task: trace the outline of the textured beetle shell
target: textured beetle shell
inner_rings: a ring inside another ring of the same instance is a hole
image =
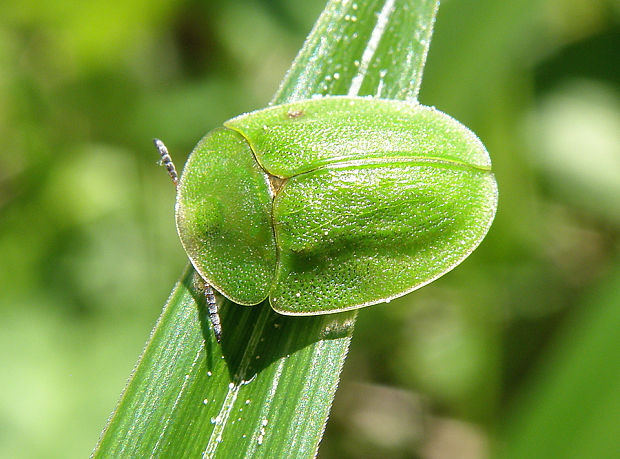
[[[488,153],[476,135],[452,118],[432,108],[404,102],[343,97],[329,97],[276,106],[234,118],[202,139],[190,157],[181,179],[177,203],[177,228],[192,263],[204,278],[230,299],[242,304],[255,304],[269,297],[272,307],[280,313],[296,315],[336,312],[386,301],[425,285],[455,267],[475,249],[485,235],[493,219],[497,204],[497,188]]]

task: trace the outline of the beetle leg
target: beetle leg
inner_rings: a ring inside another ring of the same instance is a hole
[[[176,169],[168,152],[167,148],[163,142],[156,138],[153,141],[161,157],[160,161],[160,165],[166,167],[167,171],[175,186],[178,187],[178,175]]]
[[[209,284],[205,283],[204,286],[209,318],[212,325],[215,336],[218,343],[221,343],[222,329],[218,309],[213,289]]]

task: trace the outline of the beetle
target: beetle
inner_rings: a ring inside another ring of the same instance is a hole
[[[438,109],[411,102],[342,96],[329,96],[277,105],[235,117],[202,138],[190,154],[179,180],[164,143],[155,139],[163,162],[177,187],[176,224],[180,240],[194,268],[204,280],[211,320],[218,342],[221,334],[213,288],[235,303],[252,306],[268,299],[274,311],[287,315],[311,315],[340,312],[384,302],[406,294],[433,281],[459,264],[477,247],[486,234],[496,213],[498,192],[488,152],[473,132]]]

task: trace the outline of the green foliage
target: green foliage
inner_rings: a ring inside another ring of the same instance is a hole
[[[248,309],[226,301],[220,306],[223,336],[220,347],[209,328],[200,278],[189,268],[167,304],[136,369],[94,453],[95,457],[171,455],[178,456],[230,457],[236,456],[314,457],[321,439],[348,348],[355,315],[346,313],[303,318],[283,317],[273,312],[266,303]],[[379,0],[358,16],[354,30],[364,33],[379,29],[383,39],[397,48],[411,46],[406,29],[385,26],[393,22],[408,25],[402,18],[415,13],[430,32],[436,10],[435,2],[421,3],[418,9],[399,8],[391,2]],[[283,83],[284,88],[298,67],[308,68],[321,60],[303,60],[320,47],[324,58],[343,47],[343,41],[321,37],[321,29],[347,23],[358,7],[334,1],[328,4]],[[222,138],[223,130],[214,133],[217,145],[225,142],[234,150],[239,142],[236,134]],[[297,96],[306,100],[321,89],[308,83],[297,88]],[[349,61],[332,61],[330,65],[319,65],[320,71],[335,70]],[[246,164],[242,169],[242,180],[252,183],[252,176]],[[422,68],[410,67],[405,59],[402,71],[420,72]],[[211,170],[199,167],[190,171],[202,176]],[[367,69],[356,74],[363,79],[375,72]],[[181,181],[181,197],[187,192],[185,174]],[[419,75],[410,74],[411,81],[420,81]],[[254,161],[250,152],[243,147],[250,161]],[[400,71],[396,61],[393,70]],[[376,60],[372,55],[369,64]]]
[[[620,407],[618,351],[620,347],[620,288],[620,271],[617,266],[606,278],[599,291],[587,295],[582,299],[580,308],[571,312],[556,334],[547,350],[541,354],[539,364],[534,371],[535,379],[525,384],[524,388],[512,404],[513,409],[506,421],[504,435],[506,439],[505,458],[539,457],[602,458],[616,458],[620,426],[618,415]],[[563,435],[549,435],[549,432],[562,432]]]
[[[224,333],[221,345],[216,342],[209,326],[200,278],[188,268],[170,298],[126,390],[95,451],[94,457],[148,457],[154,455],[172,456],[239,457],[311,457],[315,455],[338,381],[338,376],[348,349],[354,318],[351,314],[308,319],[291,320],[274,314],[266,304],[248,309],[225,300],[221,306],[221,317]]]
[[[603,324],[612,326],[618,300],[610,291],[617,291],[620,239],[617,196],[619,95],[620,10],[615,0],[480,0],[473,2],[442,1],[420,95],[421,103],[438,107],[475,131],[491,153],[502,196],[496,219],[485,241],[460,267],[417,293],[359,313],[349,355],[321,448],[321,457],[406,457],[436,453],[476,455],[502,444],[518,455],[532,431],[551,448],[575,444],[575,454],[586,450],[599,458],[618,425],[609,388],[619,386],[617,348]],[[301,2],[254,0],[172,2],[58,0],[54,2],[0,2],[0,313],[0,457],[85,457],[118,397],[172,284],[187,263],[171,218],[175,195],[167,177],[156,164],[151,138],[163,138],[179,163],[207,130],[240,113],[265,106],[325,3],[321,0]],[[296,84],[312,79],[346,95],[344,79],[325,80],[332,72],[308,76],[301,66],[279,93],[283,103],[299,91]],[[419,53],[398,51],[388,58],[404,57],[415,68]],[[546,400],[558,415],[535,419]],[[385,78],[406,78],[389,72]]]

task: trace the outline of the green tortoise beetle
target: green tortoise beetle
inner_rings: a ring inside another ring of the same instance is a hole
[[[273,106],[233,118],[201,139],[190,155],[179,181],[166,149],[161,141],[155,141],[164,163],[177,187],[176,224],[181,241],[193,266],[207,284],[206,292],[211,318],[218,341],[221,333],[212,287],[230,300],[243,305],[255,305],[268,298],[273,309],[284,315],[311,315],[339,312],[388,301],[425,285],[457,266],[478,246],[490,227],[497,207],[497,187],[488,153],[474,133],[449,116],[433,108],[409,102],[353,97],[330,96]]]

